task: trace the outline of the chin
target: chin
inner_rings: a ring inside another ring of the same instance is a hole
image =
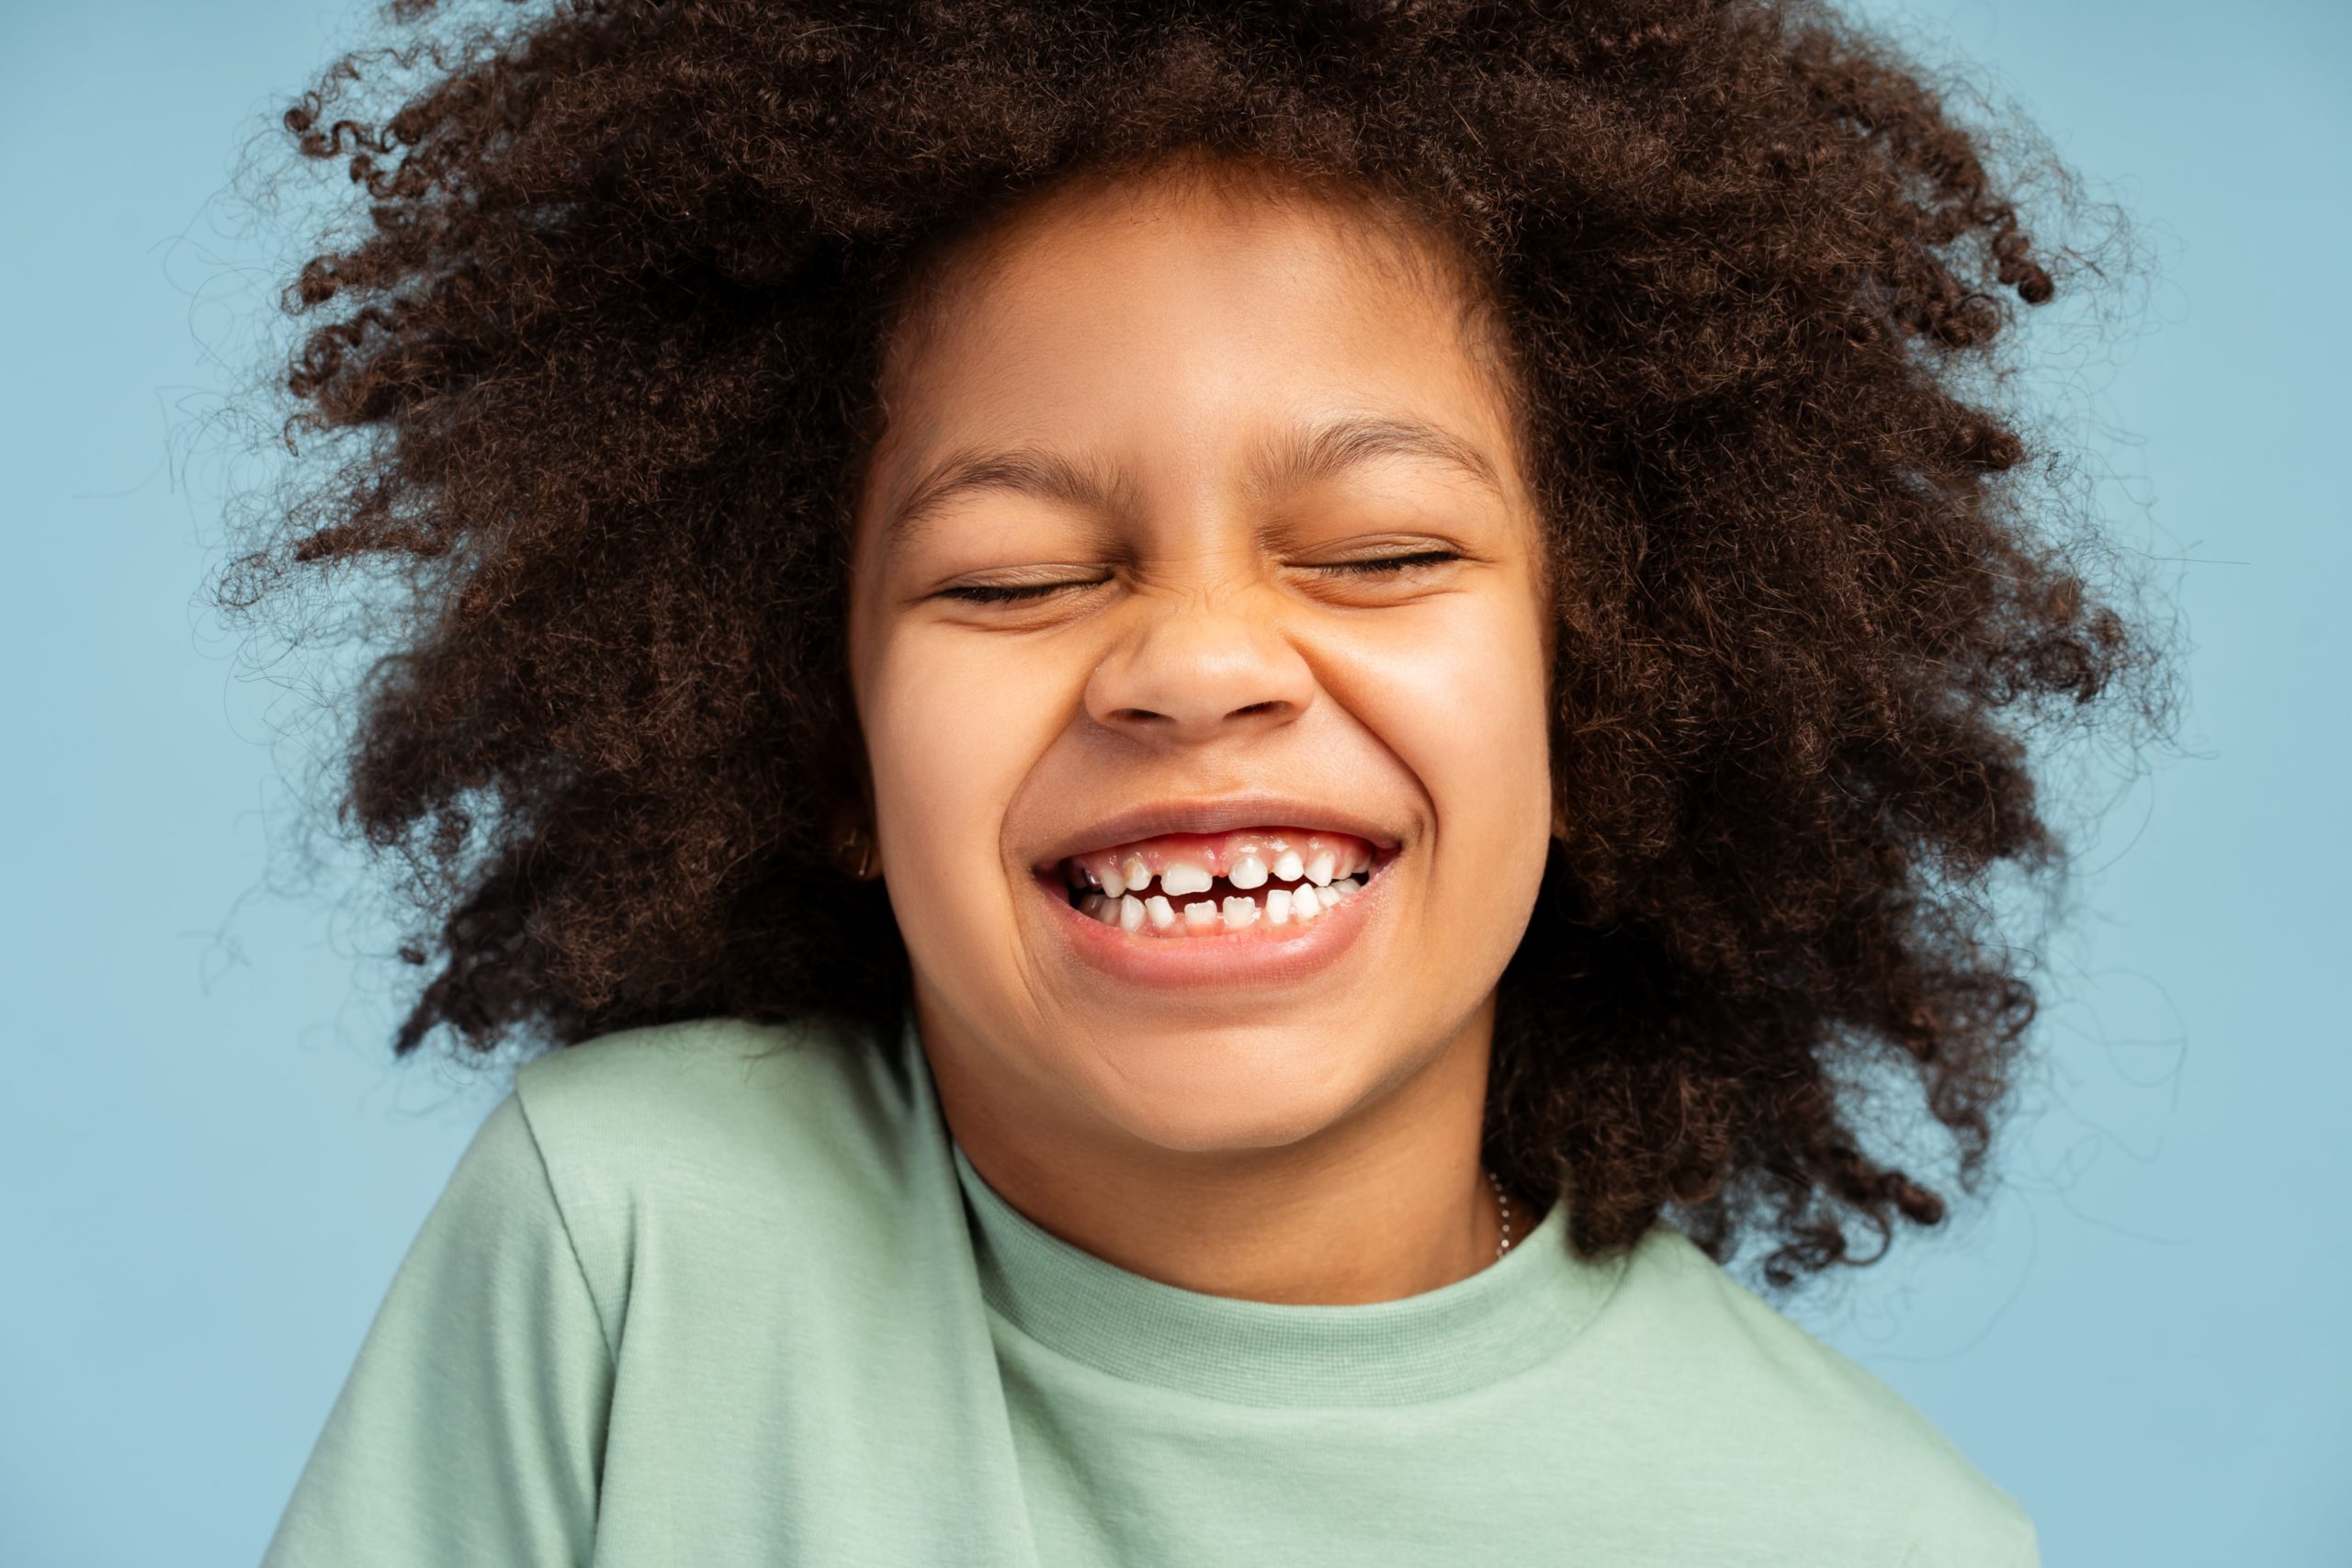
[[[1173,1152],[1198,1154],[1277,1148],[1306,1141],[1345,1119],[1369,1098],[1385,1074],[1359,1045],[1343,1056],[1333,1052],[1328,1028],[1289,1028],[1171,1032],[1153,1042],[1130,1033],[1096,1043],[1088,1067],[1088,1095],[1102,1117],[1141,1142]]]

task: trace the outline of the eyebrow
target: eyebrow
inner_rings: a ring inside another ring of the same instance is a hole
[[[1366,463],[1392,457],[1414,457],[1450,468],[1502,500],[1508,495],[1494,464],[1472,443],[1423,421],[1379,416],[1346,416],[1310,426],[1295,426],[1266,445],[1250,464],[1246,482],[1252,498],[1261,499],[1336,476]],[[1023,446],[999,450],[967,450],[951,455],[931,468],[884,521],[885,536],[902,537],[916,531],[953,502],[969,494],[997,491],[1047,501],[1103,515],[1116,516],[1134,510],[1134,487],[1110,465],[1075,458],[1040,447]]]

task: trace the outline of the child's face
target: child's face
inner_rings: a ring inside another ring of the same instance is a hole
[[[1051,197],[956,261],[925,332],[903,341],[888,378],[889,426],[862,495],[851,622],[852,671],[870,761],[882,871],[910,958],[927,1046],[1007,1116],[1190,1150],[1271,1147],[1326,1130],[1408,1081],[1462,1039],[1484,1043],[1493,988],[1530,916],[1552,823],[1545,727],[1547,622],[1535,518],[1502,395],[1470,346],[1453,289],[1398,262],[1338,209],[1131,183]]]

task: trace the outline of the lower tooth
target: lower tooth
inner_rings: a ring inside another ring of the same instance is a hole
[[[1089,888],[1078,896],[1080,911],[1104,924],[1136,934],[1148,926],[1156,933],[1172,933],[1181,919],[1185,934],[1242,931],[1257,923],[1261,916],[1269,927],[1306,924],[1363,890],[1363,874],[1335,878],[1324,886],[1312,884],[1312,874],[1324,866],[1310,863],[1308,883],[1292,889],[1271,887],[1259,898],[1241,897],[1179,903],[1165,896],[1137,897],[1147,884],[1121,877],[1133,891],[1113,896],[1099,888]]]

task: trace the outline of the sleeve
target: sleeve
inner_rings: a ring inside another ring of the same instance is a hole
[[[398,1269],[268,1548],[263,1568],[549,1568],[590,1562],[613,1371],[611,1348],[519,1100],[511,1093],[483,1122]]]
[[[1939,1532],[1932,1538],[1915,1539],[1902,1560],[1902,1568],[2041,1568],[2038,1529],[2021,1509],[2012,1508],[2001,1517],[1963,1533]]]

